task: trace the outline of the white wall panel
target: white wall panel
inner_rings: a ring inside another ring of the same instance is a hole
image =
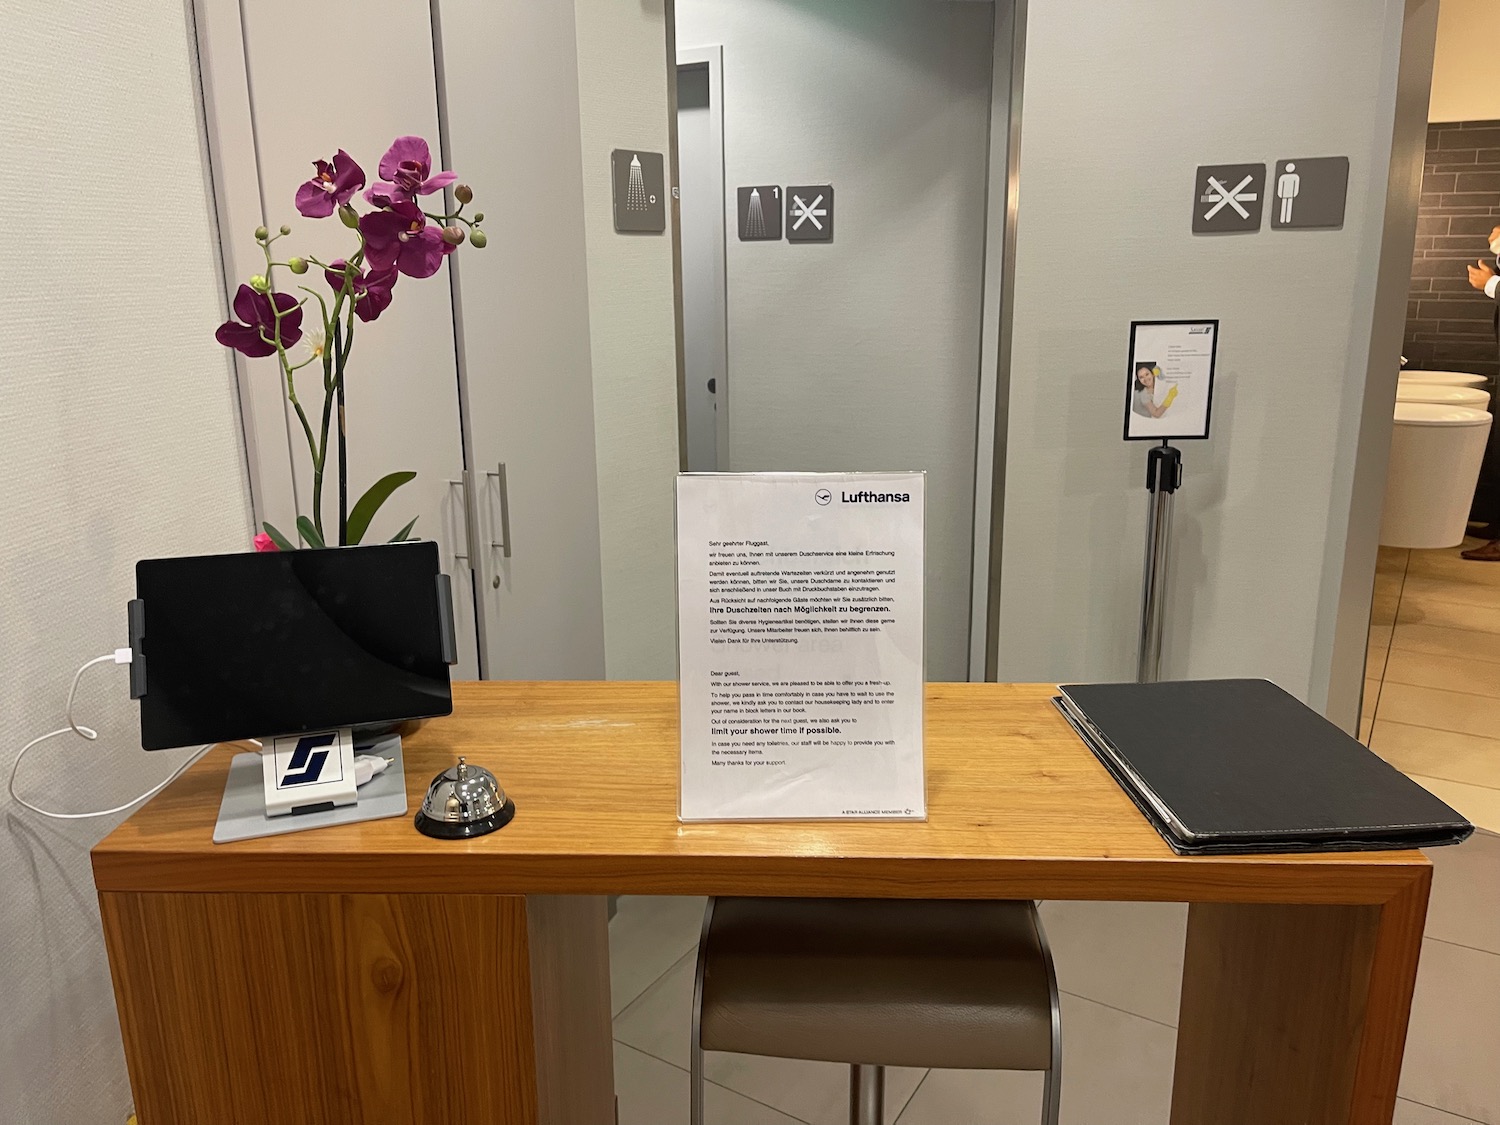
[[[429,10],[425,3],[388,4],[376,19],[358,0],[260,0],[243,6],[246,52],[267,225],[273,230],[286,222],[293,234],[274,245],[278,256],[309,252],[326,261],[352,253],[358,241],[335,217],[317,220],[300,217],[292,203],[298,186],[312,175],[314,159],[328,159],[341,146],[360,163],[370,184],[378,178],[378,162],[395,136],[414,133],[428,140],[436,168],[438,147],[437,101]],[[386,539],[418,514],[414,535],[440,543],[443,569],[453,575],[460,657],[455,676],[474,679],[478,673],[472,584],[458,555],[466,552],[462,493],[448,482],[460,479],[463,467],[450,285],[442,271],[427,279],[400,277],[391,306],[372,324],[359,323],[346,381],[350,507],[369,485],[390,471],[413,470],[418,476],[388,499],[366,537],[371,543]],[[297,393],[317,432],[323,398],[318,364],[297,374]],[[336,454],[330,437],[322,506],[325,532],[332,543],[337,533]],[[309,511],[310,456],[299,424],[293,421],[291,447],[298,464],[299,504]],[[295,281],[328,291],[320,270],[298,279],[281,269],[276,284],[300,296]],[[274,357],[247,364],[260,378],[279,378]],[[439,211],[441,195],[425,197],[427,211]],[[225,232],[227,238],[250,240],[253,230]],[[316,325],[316,308],[304,318],[304,330]]]
[[[63,697],[76,666],[125,642],[125,602],[134,594],[134,563],[141,557],[248,549],[251,525],[231,366],[212,334],[224,314],[205,175],[200,156],[189,36],[182,4],[20,0],[0,7],[0,139],[6,191],[26,208],[0,229],[0,436],[0,771],[7,773],[22,741],[61,725]],[[9,1125],[119,1125],[130,1102],[87,851],[117,821],[52,822],[7,805],[0,795],[0,997],[0,1120]],[[28,756],[21,791],[37,804],[80,810],[115,805],[165,777],[181,756],[143,753],[123,667],[93,670],[80,695],[80,718],[101,730],[100,741],[55,740]]]
[[[528,0],[441,0],[441,20],[449,134],[455,166],[476,190],[474,210],[486,213],[489,245],[459,259],[468,447],[477,485],[482,562],[477,594],[486,615],[487,677],[583,679],[603,678],[605,662],[588,284],[574,13],[571,4],[538,4]],[[487,473],[506,463],[510,557],[491,545],[502,540],[500,484]]]
[[[612,149],[632,147],[665,153],[668,147],[667,46],[663,0],[576,0],[581,147],[589,290],[607,673],[610,678],[668,679],[676,676],[676,618],[672,487],[679,464],[675,320],[671,234],[617,234],[613,228],[610,159]]]

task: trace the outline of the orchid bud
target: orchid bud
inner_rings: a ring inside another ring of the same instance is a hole
[[[293,274],[301,275],[306,273],[309,267],[307,261],[300,257],[293,257],[288,260],[288,267]]]
[[[359,224],[359,216],[352,206],[346,203],[342,205],[338,208],[338,213],[341,221],[348,229],[357,229]]]
[[[290,235],[291,229],[289,225],[283,224],[279,229],[279,233],[283,236]]]
[[[268,293],[270,289],[270,284],[266,276],[262,275],[254,275],[249,280],[250,287],[255,291],[262,294]]]
[[[477,248],[484,248],[487,244],[487,236],[483,230],[476,228],[471,231],[469,238],[472,245]]]
[[[474,218],[474,222],[478,223],[484,221],[484,214],[481,212],[476,212]]]
[[[473,192],[471,186],[461,183],[454,187],[454,197],[462,204],[467,204],[473,201]]]
[[[460,245],[465,239],[465,233],[462,228],[452,225],[442,229],[441,236],[442,240],[449,245],[456,246]]]
[[[269,232],[265,226],[258,226],[254,232],[254,236],[257,241],[264,242],[269,236]]]

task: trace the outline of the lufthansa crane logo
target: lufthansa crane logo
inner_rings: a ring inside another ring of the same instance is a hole
[[[330,755],[328,748],[337,738],[336,732],[300,737],[288,763],[287,768],[281,779],[280,788],[309,784],[317,782]]]

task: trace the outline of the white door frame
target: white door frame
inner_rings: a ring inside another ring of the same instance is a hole
[[[729,408],[727,288],[727,243],[731,205],[725,191],[723,120],[724,115],[722,74],[723,56],[722,46],[715,45],[695,48],[679,48],[676,55],[676,67],[706,65],[708,73],[711,149],[718,154],[717,180],[722,212],[718,250],[719,275],[725,282],[719,296],[719,311],[724,320],[725,363],[715,391],[715,433],[717,470],[729,471],[728,449],[729,445],[728,414]]]
[[[998,626],[991,606],[998,607],[999,549],[1003,527],[1006,431],[1008,423],[1010,344],[1010,295],[1014,274],[1016,224],[1018,205],[1021,105],[1026,0],[995,0],[986,232],[983,274],[982,323],[975,469],[969,680],[982,681],[992,677],[990,654],[995,647],[992,631]]]
[[[215,222],[223,281],[225,316],[240,283],[265,268],[246,235],[266,221],[239,0],[190,0],[189,13],[195,31],[204,134],[212,191],[210,202]],[[291,421],[280,380],[267,375],[238,352],[230,352],[237,384],[255,527],[267,520],[284,529],[293,527],[300,512],[291,437]]]
[[[1025,0],[995,0],[988,182],[982,296],[982,319],[974,480],[970,627],[968,673],[970,681],[986,680],[991,646],[991,569],[998,562],[999,524],[1003,517],[1004,458],[1009,356],[1008,318],[1001,314],[1013,278]],[[707,64],[709,71],[711,126],[718,151],[723,156],[723,122],[722,45],[678,49],[677,66]],[[717,439],[718,469],[728,472],[730,379],[726,376],[718,390]],[[737,220],[734,201],[724,193],[726,243]],[[728,346],[727,291],[723,294],[726,351]]]

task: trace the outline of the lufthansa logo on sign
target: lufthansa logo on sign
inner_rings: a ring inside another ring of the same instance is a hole
[[[281,787],[309,784],[317,782],[329,757],[328,747],[338,738],[335,732],[299,738],[281,782]]]
[[[820,505],[828,505],[832,499],[832,494],[830,490],[826,489],[819,489],[815,495],[816,502]]]

